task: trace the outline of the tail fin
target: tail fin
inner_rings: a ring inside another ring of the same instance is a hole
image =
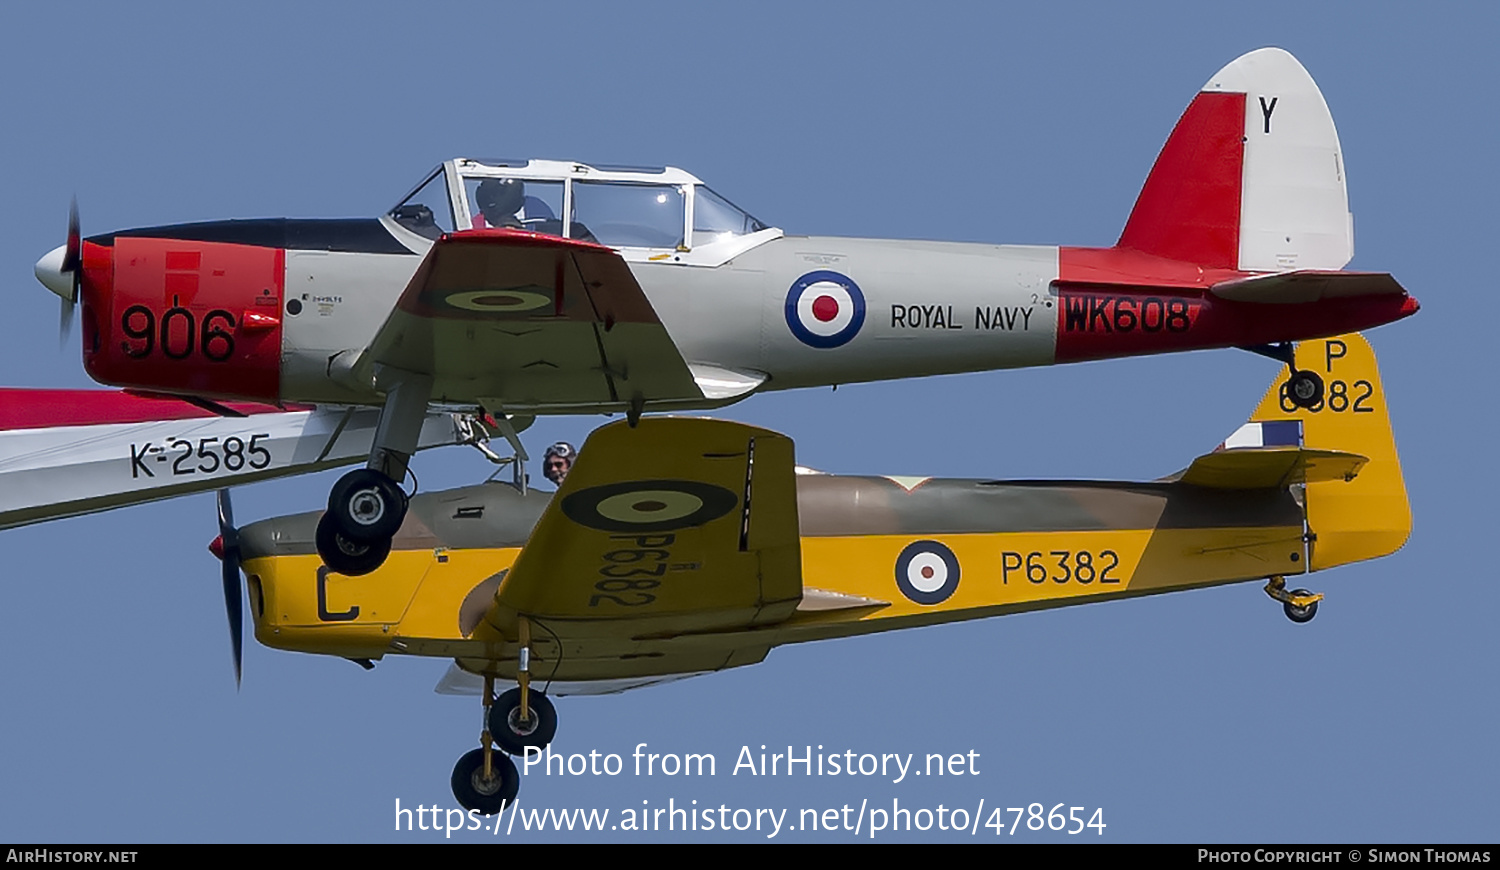
[[[1291,373],[1284,369],[1255,410],[1250,424],[1233,437],[1257,430],[1287,435],[1291,425],[1301,424],[1301,447],[1306,451],[1360,455],[1369,460],[1353,470],[1350,479],[1329,479],[1330,475],[1308,476],[1305,491],[1307,522],[1314,539],[1309,549],[1309,569],[1316,570],[1387,555],[1401,548],[1410,534],[1412,519],[1375,354],[1363,335],[1352,334],[1300,343],[1296,349],[1297,370],[1316,372],[1324,381],[1324,399],[1312,409],[1297,408],[1283,387]]]
[[[1299,269],[1340,270],[1353,256],[1353,237],[1340,146],[1331,115],[1317,85],[1294,57],[1279,48],[1263,48],[1239,57],[1213,76],[1185,111],[1156,160],[1117,246],[1210,268],[1267,271]]]

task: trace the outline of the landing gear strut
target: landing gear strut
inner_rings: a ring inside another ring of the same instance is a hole
[[[1317,615],[1318,603],[1324,596],[1320,593],[1313,593],[1305,589],[1286,590],[1285,576],[1277,575],[1270,578],[1264,591],[1272,598],[1282,603],[1285,615],[1295,623],[1307,623]]]
[[[370,573],[383,564],[407,511],[408,499],[398,483],[406,477],[408,463],[418,444],[432,389],[432,380],[429,376],[386,370],[378,376],[386,395],[366,467],[347,473],[334,486],[329,497],[328,510],[320,524],[316,543],[322,560],[332,571],[352,576]]]
[[[519,789],[519,775],[515,764],[507,754],[523,755],[529,746],[539,750],[549,745],[556,732],[557,724],[556,710],[546,695],[530,690],[530,623],[525,616],[519,620],[521,650],[517,679],[519,686],[495,698],[493,676],[485,676],[482,696],[484,727],[480,737],[481,746],[460,758],[453,772],[451,783],[455,798],[464,808],[488,815],[503,811],[510,801],[515,799]]]

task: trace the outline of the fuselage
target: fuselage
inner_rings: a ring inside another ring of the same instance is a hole
[[[1009,368],[1177,350],[1269,344],[1369,328],[1413,313],[1416,302],[1403,293],[1280,304],[1219,298],[1209,288],[1248,274],[1200,268],[1123,249],[1092,249],[792,236],[770,229],[731,240],[716,256],[708,244],[689,252],[621,249],[622,255],[685,361],[765,377],[759,389],[773,390]],[[383,395],[368,381],[349,376],[420,264],[430,241],[387,218],[344,221],[234,221],[132,230],[90,239],[83,247],[84,359],[89,373],[101,383],[225,399],[379,405]],[[724,402],[687,396],[669,407],[715,407]],[[472,405],[478,396],[434,395],[433,400]],[[579,407],[549,409],[544,403],[509,410],[577,412]]]
[[[801,529],[801,602],[788,620],[758,628],[667,637],[644,636],[618,608],[600,614],[600,621],[544,619],[568,645],[560,663],[551,641],[539,641],[539,655],[558,681],[598,681],[696,672],[758,662],[776,645],[1227,583],[1307,570],[1303,508],[1286,488],[1231,493],[1176,483],[1022,482],[860,477],[812,474],[797,478],[797,508]],[[240,534],[257,640],[272,647],[361,658],[393,653],[458,658],[477,671],[498,661],[501,672],[513,671],[517,647],[473,635],[551,498],[549,493],[490,484],[417,496],[388,561],[374,574],[348,579],[323,567],[312,545],[317,512],[247,525]]]

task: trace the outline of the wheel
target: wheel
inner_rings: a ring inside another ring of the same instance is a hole
[[[342,477],[332,488],[329,499],[329,510],[338,524],[338,529],[349,541],[370,542],[393,537],[404,519],[407,507],[407,497],[397,484],[382,473],[363,467],[350,472]]]
[[[557,716],[555,708],[545,694],[535,691],[530,692],[530,703],[531,721],[523,722],[520,718],[520,689],[516,688],[500,694],[490,711],[488,725],[492,739],[509,754],[520,756],[525,754],[526,747],[545,748],[555,736],[557,725]]]
[[[1318,407],[1322,401],[1324,392],[1324,385],[1321,377],[1313,371],[1295,371],[1286,383],[1286,394],[1295,406],[1303,408],[1311,408]]]
[[[503,811],[510,802],[516,798],[519,790],[519,774],[513,761],[504,752],[492,751],[492,776],[488,781],[483,777],[484,753],[483,748],[475,748],[460,758],[454,768],[451,779],[452,791],[459,804],[467,810],[473,810],[485,815],[491,815]]]
[[[316,530],[315,541],[317,550],[325,565],[333,572],[347,576],[360,576],[373,572],[386,560],[391,548],[391,540],[387,538],[371,542],[355,542],[343,535],[331,513],[325,513],[319,521]]]
[[[1288,603],[1284,603],[1284,612],[1289,619],[1299,624],[1311,621],[1316,615],[1319,603],[1315,601],[1304,607],[1298,607]],[[1296,589],[1291,592],[1291,596],[1303,596],[1312,594],[1307,589]]]

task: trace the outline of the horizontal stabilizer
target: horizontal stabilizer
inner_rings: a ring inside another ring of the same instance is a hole
[[[1343,451],[1310,449],[1291,446],[1268,446],[1224,449],[1198,457],[1178,479],[1183,483],[1219,489],[1250,489],[1277,488],[1300,484],[1353,479],[1369,460],[1364,456]]]
[[[1260,275],[1216,284],[1211,287],[1211,293],[1220,298],[1234,301],[1287,304],[1316,302],[1325,299],[1380,295],[1402,295],[1407,292],[1390,274],[1381,273],[1339,272],[1304,270],[1282,273]]]

